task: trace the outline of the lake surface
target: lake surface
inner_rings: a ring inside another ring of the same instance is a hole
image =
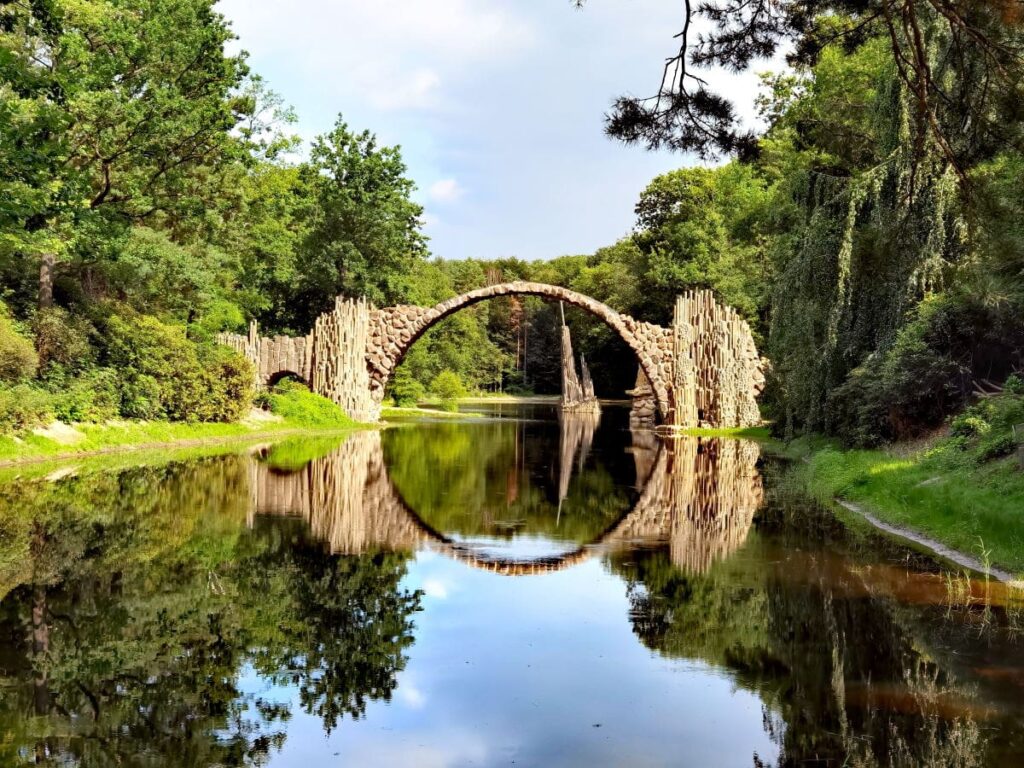
[[[630,432],[625,408],[607,407],[600,418],[559,418],[552,405],[479,405],[486,417],[414,422],[333,439],[293,440],[218,456],[106,469],[89,465],[0,486],[0,765],[163,766],[529,766],[1024,765],[1024,603],[1000,584],[958,574],[852,521],[844,523],[785,483],[785,467],[746,441],[690,438],[662,442],[649,432]]]

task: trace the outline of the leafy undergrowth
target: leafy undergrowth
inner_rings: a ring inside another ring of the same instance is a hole
[[[1017,455],[1024,438],[1024,396],[1004,395],[974,405],[951,422],[949,435],[926,445],[908,449],[895,446],[887,450],[844,450],[835,444],[812,439],[791,444],[790,454],[802,460],[795,469],[810,492],[822,499],[840,498],[865,504],[873,514],[889,523],[917,530],[952,547],[1014,572],[1024,572],[1024,470]]]

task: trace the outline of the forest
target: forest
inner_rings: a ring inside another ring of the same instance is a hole
[[[337,295],[365,296],[377,304],[430,304],[497,280],[526,279],[567,286],[643,320],[667,324],[677,292],[703,286],[747,317],[771,369],[761,408],[781,436],[823,433],[868,446],[927,434],[969,405],[978,393],[1021,393],[1024,362],[1024,90],[1019,69],[1024,11],[1018,3],[809,3],[804,16],[770,28],[796,45],[786,68],[763,74],[756,106],[763,132],[729,133],[730,106],[706,91],[676,91],[675,109],[690,111],[694,125],[712,126],[714,142],[671,133],[672,117],[620,99],[608,120],[608,133],[630,142],[688,150],[714,162],[685,166],[651,180],[636,202],[633,232],[591,253],[558,255],[546,261],[450,259],[432,251],[401,148],[381,145],[370,126],[350,126],[342,116],[305,151],[294,130],[297,115],[239,55],[225,53],[233,30],[208,0],[118,0],[108,3],[0,2],[0,433],[19,434],[52,421],[101,422],[116,419],[234,421],[250,409],[248,362],[212,341],[219,330],[241,331],[255,318],[264,333],[304,334]],[[392,383],[396,400],[413,401],[454,374],[471,392],[550,393],[558,390],[558,309],[533,298],[490,301],[456,314],[416,343]],[[588,357],[600,396],[621,397],[636,375],[627,349],[601,323],[569,309],[576,347]],[[773,50],[756,18],[733,34],[750,56],[729,52],[734,70]],[[731,63],[722,51],[729,22],[723,17],[703,62]],[[882,13],[898,5],[905,23],[895,24]]]

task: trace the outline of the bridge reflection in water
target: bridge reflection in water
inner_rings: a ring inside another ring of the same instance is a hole
[[[374,551],[412,551],[425,546],[469,565],[510,576],[550,573],[621,548],[668,544],[672,563],[687,572],[702,572],[743,545],[763,497],[756,442],[733,439],[702,437],[679,437],[663,440],[648,431],[631,431],[638,497],[633,507],[591,541],[559,554],[527,558],[507,557],[485,552],[432,527],[409,506],[389,477],[379,430],[355,432],[329,454],[315,458],[296,471],[282,471],[259,459],[250,463],[250,527],[259,515],[300,517],[306,521],[314,535],[334,554],[361,554]],[[565,414],[561,417],[558,483],[559,515],[574,471],[581,472],[591,448],[599,415]]]

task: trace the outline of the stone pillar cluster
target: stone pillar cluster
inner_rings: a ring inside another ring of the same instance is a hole
[[[673,322],[674,342],[673,356],[674,361],[672,426],[681,428],[694,427],[726,428],[756,426],[761,420],[756,398],[764,386],[763,362],[758,355],[749,326],[735,310],[718,304],[710,290],[686,292],[677,298]]]

